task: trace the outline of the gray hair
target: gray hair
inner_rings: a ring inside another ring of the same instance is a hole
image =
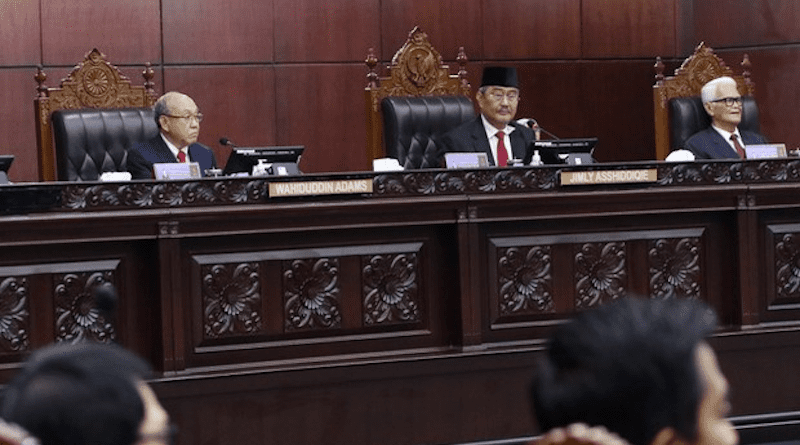
[[[717,91],[718,87],[727,84],[737,87],[736,81],[732,78],[728,76],[724,76],[712,80],[708,82],[702,87],[701,91],[701,95],[702,103],[706,103],[711,102],[717,99]]]

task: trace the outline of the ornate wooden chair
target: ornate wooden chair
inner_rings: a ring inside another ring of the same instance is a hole
[[[684,61],[679,68],[675,70],[674,76],[665,77],[663,73],[664,66],[659,56],[655,65],[656,81],[653,87],[655,131],[656,159],[663,160],[672,151],[683,147],[684,142],[693,134],[708,127],[711,122],[702,104],[700,93],[703,85],[709,81],[722,76],[730,76],[737,81],[739,91],[743,98],[743,110],[740,128],[752,131],[759,132],[759,124],[758,109],[754,98],[755,87],[750,78],[750,63],[748,55],[744,55],[741,74],[735,74],[711,49],[701,42],[696,48],[693,54]]]
[[[470,86],[466,78],[467,57],[462,46],[456,59],[460,67],[457,75],[450,75],[439,54],[429,43],[427,35],[416,26],[409,34],[407,41],[395,54],[389,67],[390,76],[381,78],[376,72],[377,60],[371,47],[366,60],[368,85],[365,89],[365,100],[367,112],[367,159],[394,157],[406,168],[439,167],[439,150],[436,142],[438,136],[475,116],[475,111],[471,99]]]
[[[67,180],[96,180],[101,173],[108,171],[125,171],[128,147],[131,143],[150,138],[156,135],[158,130],[154,120],[151,107],[156,100],[153,81],[154,73],[149,63],[145,64],[143,75],[145,81],[143,86],[134,86],[117,68],[106,61],[105,55],[94,49],[61,82],[59,87],[50,88],[44,85],[47,77],[40,66],[35,76],[38,94],[34,102],[40,181]]]

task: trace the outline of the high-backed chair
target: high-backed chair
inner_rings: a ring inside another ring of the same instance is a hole
[[[376,72],[377,60],[371,47],[365,63],[369,69],[365,98],[367,113],[367,156],[369,160],[384,157],[394,157],[406,168],[439,167],[437,139],[440,135],[466,121],[475,117],[475,110],[470,97],[470,86],[466,78],[466,65],[467,59],[462,46],[456,59],[459,65],[458,75],[450,75],[439,54],[429,43],[427,35],[416,26],[409,34],[407,41],[395,54],[389,67],[390,76],[381,78]]]
[[[148,62],[144,67],[144,86],[132,86],[130,81],[97,50],[93,49],[61,82],[59,87],[49,88],[44,84],[47,77],[40,66],[35,76],[38,94],[34,102],[40,181],[64,180],[68,181],[97,180],[104,171],[126,171],[127,149],[132,143],[153,137],[158,133],[151,108],[156,99],[152,81],[154,73]]]
[[[664,66],[659,56],[655,64],[656,82],[653,87],[655,130],[656,160],[664,160],[671,151],[682,148],[685,142],[691,135],[708,127],[711,121],[704,108],[700,97],[702,86],[709,81],[722,76],[730,76],[736,80],[739,92],[743,97],[743,111],[740,129],[759,132],[759,122],[758,109],[754,98],[755,87],[750,78],[750,61],[746,54],[741,64],[743,69],[742,73],[737,75],[708,47],[702,41],[696,48],[693,54],[684,61],[675,71],[674,76],[667,77],[663,75]]]

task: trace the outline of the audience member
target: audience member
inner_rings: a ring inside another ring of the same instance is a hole
[[[738,91],[736,82],[733,78],[725,76],[710,81],[704,85],[701,91],[701,97],[703,105],[712,122],[710,127],[691,136],[685,143],[685,148],[693,153],[696,159],[720,159],[725,158],[742,159],[746,158],[744,147],[749,144],[761,144],[766,143],[766,139],[760,134],[738,129],[742,116],[742,98]]]
[[[187,95],[177,92],[168,92],[159,98],[154,106],[155,119],[160,131],[158,136],[148,141],[135,144],[128,151],[127,168],[133,179],[144,179],[153,178],[153,163],[197,162],[203,175],[207,169],[217,168],[216,160],[212,150],[197,142],[200,129],[200,123],[203,117],[194,101]]]
[[[37,351],[27,360],[19,374],[7,385],[2,395],[2,419],[19,425],[39,440],[42,445],[98,445],[167,444],[172,440],[168,416],[143,378],[149,373],[148,365],[133,354],[115,345],[85,342],[76,344],[56,344]]]
[[[504,167],[513,159],[521,161],[525,159],[528,149],[535,135],[529,127],[513,122],[519,101],[519,83],[516,69],[512,67],[487,67],[483,71],[481,85],[475,97],[480,110],[480,116],[474,120],[465,123],[445,134],[442,138],[445,152],[479,152],[486,153],[490,164]]]
[[[546,354],[531,384],[531,402],[539,427],[544,431],[581,424],[591,427],[602,426],[634,445],[694,444],[703,445],[736,445],[739,437],[726,416],[729,412],[728,385],[718,366],[715,354],[705,339],[715,328],[715,315],[707,306],[696,300],[679,299],[657,300],[629,298],[580,313],[571,321],[557,328],[548,345]]]

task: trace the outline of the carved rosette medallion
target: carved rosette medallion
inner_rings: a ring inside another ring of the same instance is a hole
[[[364,322],[367,325],[406,323],[415,323],[420,321],[418,286],[419,279],[417,257],[416,253],[403,253],[391,255],[378,255],[363,258]]]
[[[317,259],[302,259],[283,262],[283,276],[285,327],[287,331],[340,328],[342,319],[340,308],[338,280],[339,267],[338,259],[321,258]]]
[[[794,233],[787,233],[775,237],[776,267],[776,293],[778,301],[787,299],[796,300],[800,299],[800,244],[798,241],[798,234]]]
[[[681,238],[679,239],[661,239],[649,241],[648,251],[651,298],[700,298],[700,238]]]
[[[204,333],[206,338],[216,338],[252,334],[262,330],[262,320],[260,312],[262,298],[259,289],[259,263],[243,263],[241,264],[204,265],[201,270],[203,286],[202,285],[204,324]]]
[[[28,285],[26,278],[8,277],[0,281],[0,347],[4,351],[10,351],[17,352],[29,349],[30,318]]]
[[[58,341],[75,342],[87,339],[102,342],[110,342],[115,340],[116,334],[112,323],[104,317],[96,306],[93,291],[96,286],[108,283],[113,283],[113,274],[110,270],[102,272],[58,274],[54,276],[55,284],[56,337]]]
[[[527,313],[545,313],[554,311],[554,304],[552,294],[552,277],[551,273],[552,263],[550,246],[534,246],[526,248],[516,247],[498,249],[499,301],[499,315],[513,315]]]
[[[586,243],[581,246],[575,256],[576,301],[575,306],[579,309],[584,309],[596,306],[604,302],[614,300],[625,296],[625,286],[627,279],[625,246],[625,242],[610,242],[606,243]]]

